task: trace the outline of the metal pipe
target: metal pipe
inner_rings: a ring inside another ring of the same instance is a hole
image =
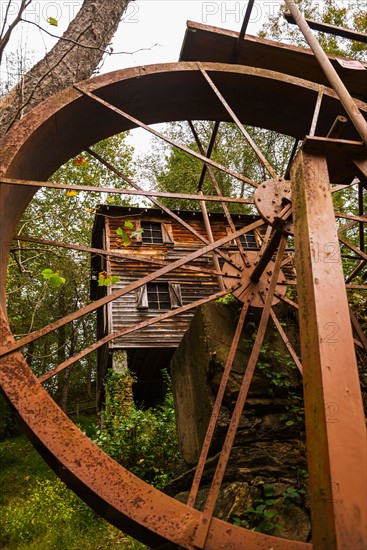
[[[353,31],[345,28],[320,22],[305,18],[306,22],[310,28],[318,31],[338,36],[352,40],[367,43],[367,34],[365,33]],[[296,23],[292,15],[287,13],[283,15],[287,21],[292,24]]]
[[[329,138],[333,138],[335,139],[340,137],[345,127],[345,124],[349,121],[346,117],[342,115],[338,115],[335,119],[326,137]]]
[[[365,144],[367,144],[367,123],[355,103],[341,79],[332,65],[330,61],[310,29],[298,8],[293,0],[284,0],[298,26],[313,52],[318,62],[330,84],[338,96],[352,122]]]

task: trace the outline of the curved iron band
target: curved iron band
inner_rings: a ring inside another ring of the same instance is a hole
[[[3,390],[18,413],[36,447],[62,479],[103,516],[120,528],[150,545],[157,545],[164,538],[189,549],[201,514],[149,486],[113,461],[80,432],[48,395],[26,364],[21,354],[15,353],[0,360],[0,382]],[[0,174],[7,177],[42,180],[46,179],[65,161],[93,143],[114,134],[131,128],[129,122],[70,88],[42,103],[15,126],[0,143],[3,154]],[[191,62],[124,70],[99,77],[82,84],[88,89],[147,123],[192,119],[228,120],[227,113],[211,94],[196,65]],[[300,79],[269,71],[245,67],[215,64],[204,64],[243,123],[268,128],[300,138],[307,133],[320,86]],[[275,538],[250,531],[213,519],[205,548],[246,548],[302,549],[311,548],[309,544]],[[18,220],[33,195],[34,190],[2,184],[0,197],[1,243],[1,274],[4,280],[10,243]],[[327,131],[341,109],[333,91],[325,90],[327,108],[319,120],[320,132]],[[1,310],[1,332],[3,340],[13,341],[5,316]],[[349,137],[355,138],[353,129],[349,127]],[[366,113],[367,107],[361,103],[360,107]]]

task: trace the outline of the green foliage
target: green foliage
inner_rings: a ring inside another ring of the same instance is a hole
[[[1,508],[0,521],[0,547],[10,550],[78,550],[82,548],[90,550],[110,549],[120,547],[129,550],[141,550],[145,547],[110,525],[95,513],[59,480],[24,437],[19,437],[0,442],[0,504]]]
[[[293,361],[282,353],[274,348],[268,343],[262,346],[259,356],[257,367],[271,382],[274,387],[279,388],[290,388],[292,385],[287,369],[295,369],[296,367]]]
[[[51,17],[50,16],[47,20],[48,23],[52,26],[58,26],[58,22],[55,18]]]
[[[161,141],[153,141],[152,152],[144,158],[145,176],[154,185],[157,190],[184,193],[196,194],[202,169],[202,162],[190,155]],[[231,123],[221,123],[211,157],[215,161],[257,182],[267,180],[269,176],[263,165],[236,126]],[[278,173],[284,172],[293,143],[292,139],[267,130],[245,126],[248,132]],[[218,170],[214,169],[215,177],[223,195],[245,198],[253,195],[253,188],[241,181]],[[179,142],[189,147],[196,152],[200,152],[188,124],[181,122],[167,124],[164,133]],[[195,121],[195,127],[204,150],[207,149],[213,130],[213,123],[209,121]],[[181,199],[160,199],[171,208],[179,210],[200,210],[200,203]],[[211,178],[207,170],[203,183],[202,190],[204,194],[218,195]],[[234,212],[243,213],[255,213],[249,205],[229,205],[228,208]],[[223,212],[220,204],[213,202],[207,204],[207,210],[214,212]]]
[[[116,234],[120,237],[121,241],[120,241],[125,247],[130,245],[132,241],[132,237],[133,238],[138,235],[143,233],[144,229],[138,229],[134,231],[134,225],[131,221],[126,221],[125,220],[124,225],[125,230],[120,227],[119,226],[116,230]]]
[[[322,2],[315,0],[295,0],[303,14],[307,18],[333,25],[356,30],[365,33],[367,26],[367,14],[364,0],[351,1],[347,3],[334,0],[325,0]],[[289,25],[282,15],[288,11],[284,2],[279,5],[279,9],[268,21],[263,27],[259,34],[260,36],[277,40],[282,42],[310,48],[296,25]],[[367,61],[367,45],[363,43],[346,39],[329,34],[317,32],[315,33],[321,45],[326,52],[339,56],[359,59],[363,61]]]
[[[298,502],[303,496],[305,492],[305,490],[300,488],[298,488],[291,486],[286,489],[282,494],[282,495],[285,499],[285,506],[292,506],[295,501]]]
[[[49,282],[51,287],[54,288],[58,288],[66,283],[66,279],[60,276],[58,272],[55,272],[51,269],[47,268],[42,271],[42,274],[43,278]]]
[[[279,513],[274,507],[276,500],[274,497],[274,488],[270,485],[263,484],[262,487],[262,496],[254,500],[254,505],[247,508],[244,518],[240,518],[236,517],[232,520],[234,524],[251,529],[255,531],[267,534],[272,534],[277,527],[278,527],[277,520]]]
[[[110,286],[116,283],[120,280],[120,276],[113,276],[108,274],[108,273],[104,271],[100,273],[99,272],[98,282],[98,286]]]
[[[295,392],[290,390],[287,395],[288,404],[285,406],[286,412],[281,417],[282,420],[284,420],[287,426],[291,426],[295,424],[302,426],[304,425],[304,414],[303,397]]]
[[[234,294],[229,293],[222,297],[217,300],[215,300],[219,303],[228,304],[232,303],[236,301],[236,298],[232,295]]]
[[[0,441],[10,436],[15,435],[17,431],[17,427],[15,419],[15,414],[11,408],[5,400],[5,399],[0,393]]]
[[[90,302],[90,254],[85,252],[14,240],[10,254],[7,280],[8,314],[11,328],[15,336],[21,336],[38,329],[64,316],[81,308]],[[94,212],[99,203],[105,201],[104,194],[82,192],[69,196],[62,190],[50,188],[38,190],[24,213],[17,229],[17,234],[89,247],[91,243],[91,233],[95,217]],[[80,351],[95,341],[96,315],[92,313],[77,320],[31,344],[24,348],[26,360],[38,377]],[[77,367],[59,374],[45,383],[45,387],[63,408],[80,399],[81,395],[92,398],[92,384],[96,369],[96,354],[93,353],[81,359]],[[127,184],[86,152],[70,160],[51,177],[52,181],[69,184],[120,188]],[[93,149],[129,177],[134,177],[134,166],[132,162],[132,148],[126,144],[126,134],[121,134],[94,145]],[[112,195],[113,204],[127,204],[120,196]],[[104,283],[113,284],[108,278]]]
[[[162,488],[171,478],[179,457],[178,452],[174,406],[168,375],[166,374],[165,379],[168,389],[163,403],[157,407],[146,410],[138,408],[133,399],[132,385],[136,379],[129,370],[119,373],[111,370],[105,378],[106,399],[105,410],[102,417],[102,427],[96,428],[95,441],[109,455],[139,477],[150,483],[158,488]]]

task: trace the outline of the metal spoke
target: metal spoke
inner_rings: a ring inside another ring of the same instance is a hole
[[[362,345],[366,352],[367,350],[367,339],[358,320],[351,307],[349,307],[350,318],[353,326],[358,335],[359,338]]]
[[[244,137],[253,150],[260,161],[271,176],[271,177],[275,179],[279,177],[268,161],[258,147],[253,139],[244,127],[243,125],[229,105],[211,79],[201,63],[199,61],[197,64],[201,72],[220,101],[229,114]]]
[[[287,167],[284,174],[284,179],[288,180],[289,178],[290,180],[290,169],[295,156],[297,152],[300,141],[299,139],[295,139],[292,149],[289,159]]]
[[[360,263],[346,279],[346,283],[350,283],[362,270],[366,265],[367,264],[367,260],[362,260]]]
[[[298,304],[289,298],[285,296],[283,296],[275,292],[275,296],[285,303],[286,303],[291,306],[295,309],[298,310],[299,308]]]
[[[37,243],[38,244],[42,244],[90,253],[101,256],[107,256],[113,259],[132,260],[137,260],[146,263],[165,266],[170,264],[168,262],[141,254],[131,253],[126,253],[119,250],[109,250],[82,246],[74,244],[70,244],[57,241],[37,238],[21,235],[15,235],[14,240]],[[180,269],[206,273],[212,275],[221,275],[222,272],[202,267],[190,265],[184,265]]]
[[[335,216],[339,218],[343,218],[352,220],[363,223],[367,223],[367,217],[363,215],[364,216],[360,215],[358,216],[344,213],[340,212],[335,212]],[[343,229],[343,231],[348,228],[351,227],[350,225],[349,227],[345,227],[345,229]]]
[[[206,156],[210,158],[212,153],[212,152],[218,132],[220,124],[220,122],[215,122],[214,126],[207,151]],[[198,185],[198,191],[201,191],[205,177],[208,165],[204,162]],[[193,130],[193,126],[191,121],[189,121],[189,125],[191,126]],[[200,151],[202,155],[204,151],[199,150]]]
[[[208,243],[209,242],[206,237],[205,237],[195,230],[191,225],[186,222],[179,216],[174,212],[167,207],[162,203],[151,197],[146,197],[150,200],[172,218],[176,220],[180,225],[184,227],[204,243]],[[143,191],[138,185],[122,174],[120,170],[119,170],[110,163],[104,159],[99,154],[88,148],[87,151],[92,155],[100,162],[110,170],[117,175],[118,175],[133,186],[141,191]],[[227,261],[232,264],[231,260],[226,254],[219,250],[218,253]]]
[[[348,289],[355,290],[367,290],[367,285],[360,285],[346,284],[346,288]]]
[[[364,260],[367,260],[367,253],[363,252],[355,245],[348,240],[343,237],[342,237],[339,235],[338,237],[340,242],[346,246],[351,250],[354,252]]]
[[[242,383],[223,446],[217,465],[213,480],[209,491],[208,496],[195,537],[195,545],[199,548],[204,548],[210,525],[215,505],[233,444],[236,433],[246,400],[249,388],[261,348],[268,323],[272,301],[280,270],[287,239],[283,236],[279,245],[273,273],[266,298],[258,330],[252,351],[247,366]]]
[[[110,187],[99,187],[83,185],[78,185],[64,184],[56,182],[48,182],[32,180],[26,180],[0,177],[0,183],[6,184],[33,187],[37,188],[41,187],[55,189],[74,190],[78,192],[90,192],[116,194],[138,196],[143,196],[147,198],[154,197],[181,199],[198,201],[201,200],[196,194],[177,193],[154,191],[148,191],[138,187],[138,185],[133,183],[131,179],[119,173],[120,176],[131,185],[136,186],[135,190]],[[204,201],[243,204],[254,204],[253,199],[247,198],[225,197],[218,198],[217,196],[207,195],[203,195]],[[87,149],[87,152],[91,153],[91,149]],[[97,155],[93,153],[93,156]]]
[[[363,223],[367,223],[367,218],[363,219],[364,210],[363,191],[363,186],[361,181],[358,186],[358,204],[359,216],[363,218],[359,220],[359,247],[364,253],[365,249],[364,228],[364,227]]]
[[[223,197],[222,191],[213,171],[209,165],[205,165],[206,167],[214,187],[217,193],[218,197]],[[226,204],[222,201],[222,207],[230,228],[233,233],[236,229],[232,217]],[[200,152],[203,154],[204,152],[201,142],[193,124],[190,120],[189,122],[190,128],[192,132]],[[242,243],[237,238],[236,243],[243,259],[246,261],[246,254],[243,248]],[[207,154],[207,156],[210,156],[212,150],[211,143],[210,143]],[[200,181],[199,183],[198,189],[200,186]],[[213,144],[214,147],[214,141]]]
[[[354,101],[349,92],[328,58],[326,54],[311,31],[309,27],[294,1],[295,0],[285,0],[286,5],[313,52],[319,64],[330,84],[334,89],[349,117],[365,144],[367,143],[367,123]]]
[[[0,356],[8,354],[33,341],[53,331],[86,314],[94,311],[100,307],[132,291],[149,282],[174,270],[179,268],[183,265],[216,249],[248,231],[254,229],[263,223],[261,219],[239,230],[235,234],[224,237],[214,243],[211,243],[172,263],[128,285],[122,289],[115,291],[108,295],[93,302],[73,313],[69,314],[37,331],[31,333],[13,343],[1,346],[0,351]]]
[[[38,378],[40,382],[43,382],[54,376],[97,349],[103,345],[115,339],[120,338],[126,335],[157,323],[164,320],[185,312],[209,302],[217,299],[234,290],[235,286],[231,289],[222,290],[210,296],[169,311],[148,320],[138,323],[131,327],[123,329],[107,335],[93,344],[73,356],[60,364],[49,372],[44,374]]]
[[[257,183],[243,176],[235,171],[233,171],[220,164],[181,144],[159,132],[132,116],[108,102],[88,91],[80,86],[74,85],[74,88],[83,94],[98,102],[136,125],[144,129],[175,147],[176,147],[202,161],[211,165],[219,170],[228,174],[257,188]]]
[[[272,319],[280,335],[288,350],[290,355],[300,372],[302,375],[302,365],[291,343],[277,317],[273,309],[274,308],[271,308],[270,313]]]
[[[212,440],[219,415],[225,391],[229,378],[235,356],[241,336],[249,304],[245,302],[242,308],[241,312],[228,356],[214,404],[211,416],[196,469],[195,474],[189,495],[187,503],[190,507],[194,507],[209,451]]]

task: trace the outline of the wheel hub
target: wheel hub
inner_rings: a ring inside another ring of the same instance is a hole
[[[265,222],[282,231],[287,234],[293,234],[293,224],[291,220],[288,220],[285,224],[281,223],[282,214],[287,207],[291,204],[291,182],[282,178],[278,178],[276,179],[271,179],[261,183],[255,192],[254,198],[255,204],[261,216]]]
[[[241,272],[241,282],[239,287],[232,293],[236,298],[244,303],[246,302],[254,307],[263,308],[269,289],[270,282],[274,271],[274,262],[270,261],[260,277],[259,281],[255,283],[251,280],[251,276],[259,260],[259,253],[255,251],[246,251],[246,262],[243,258],[240,253],[236,253],[231,257],[233,264],[226,262],[223,267],[223,280],[226,287],[229,288],[233,286],[233,276],[238,275],[238,268]],[[272,301],[272,306],[276,305],[282,297],[284,297],[286,292],[285,277],[282,271],[280,271],[274,294]]]

